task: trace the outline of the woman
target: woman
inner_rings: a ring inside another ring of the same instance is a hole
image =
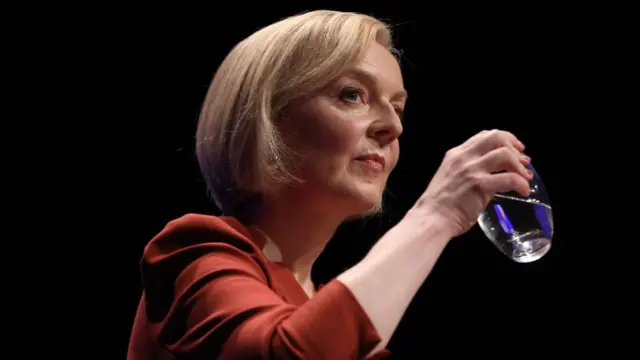
[[[496,130],[482,132],[448,152],[428,188],[402,220],[379,240],[364,259],[317,291],[310,277],[312,265],[342,221],[378,211],[388,176],[398,161],[402,114],[407,97],[387,26],[373,18],[358,14],[327,11],[314,11],[282,20],[251,35],[232,50],[217,71],[203,107],[197,133],[197,154],[202,173],[216,202],[226,216],[187,215],[168,224],[145,248],[141,268],[144,288],[129,347],[128,359],[357,359],[382,357],[389,352],[384,349],[410,302],[449,240],[467,231],[496,191],[515,191],[528,194],[528,158],[522,154],[524,147],[513,134]]]

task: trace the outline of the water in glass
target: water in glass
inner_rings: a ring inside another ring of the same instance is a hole
[[[549,199],[544,186],[539,176],[532,166],[528,165],[529,170],[533,171],[533,177],[530,183],[530,195],[526,198],[514,192],[496,194],[486,209],[480,215],[478,219],[479,226],[492,243],[503,253],[512,260],[521,263],[527,263],[535,261],[541,258],[550,250],[554,227],[552,211]]]

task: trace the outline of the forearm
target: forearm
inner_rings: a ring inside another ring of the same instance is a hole
[[[436,217],[423,217],[411,212],[399,223],[382,237],[361,262],[337,277],[350,290],[366,312],[382,340],[375,350],[386,346],[411,301],[433,267],[451,237],[450,233]]]

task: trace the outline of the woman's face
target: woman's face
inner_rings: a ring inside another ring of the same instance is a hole
[[[401,119],[406,100],[401,71],[396,59],[381,45],[374,43],[368,50],[362,61],[317,93],[294,102],[287,110],[284,131],[286,141],[302,158],[297,165],[299,174],[306,183],[301,187],[307,193],[312,193],[314,198],[346,211],[349,216],[359,215],[380,205],[388,176],[397,163],[399,155],[398,138],[402,132]]]

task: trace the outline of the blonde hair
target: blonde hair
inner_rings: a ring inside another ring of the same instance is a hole
[[[277,186],[299,181],[292,170],[292,154],[283,141],[278,129],[279,114],[295,98],[322,88],[361,58],[372,43],[377,42],[394,53],[389,26],[381,21],[363,14],[321,10],[289,17],[261,29],[236,45],[226,57],[217,70],[208,90],[199,119],[196,137],[196,153],[200,168],[209,192],[218,206],[224,213],[233,214],[247,201]]]

